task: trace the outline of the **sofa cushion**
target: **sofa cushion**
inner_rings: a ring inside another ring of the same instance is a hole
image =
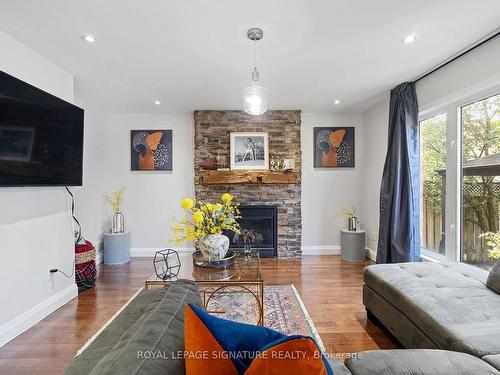
[[[498,260],[497,260],[493,267],[490,271],[487,280],[486,285],[491,289],[500,294],[500,259]]]
[[[143,290],[111,323],[88,347],[65,372],[65,375],[97,375],[126,374],[133,373],[137,375],[144,374],[184,374],[185,370],[183,357],[169,358],[175,353],[184,351],[184,306],[189,303],[201,306],[201,300],[198,289],[192,281],[180,280],[167,287],[158,289]]]
[[[496,354],[498,355],[492,355],[484,356],[482,359],[498,370],[500,371],[500,354]]]
[[[368,351],[359,353],[355,358],[349,358],[346,362],[346,367],[350,370],[353,375],[365,375],[369,374],[388,375],[466,375],[478,374],[485,375],[496,375],[500,374],[497,370],[485,362],[473,356],[463,353],[439,350],[417,349],[413,350],[409,349],[398,349],[394,350],[388,350]]]
[[[485,286],[488,272],[461,264],[447,264],[424,262],[418,263],[384,264],[370,266],[365,269],[364,280],[366,284],[407,317],[435,343],[438,348],[465,352],[480,357],[490,354],[500,354],[500,296]]]

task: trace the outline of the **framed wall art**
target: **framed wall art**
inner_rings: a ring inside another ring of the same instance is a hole
[[[347,168],[355,166],[355,127],[315,127],[313,130],[314,168]]]
[[[269,169],[269,157],[268,132],[232,132],[230,135],[230,168],[234,170],[265,170]]]
[[[131,130],[131,171],[172,171],[173,164],[172,161],[172,130]]]

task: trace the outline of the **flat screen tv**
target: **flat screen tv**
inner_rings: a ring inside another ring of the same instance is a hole
[[[0,71],[0,186],[77,186],[82,185],[83,130],[84,110],[5,73]]]

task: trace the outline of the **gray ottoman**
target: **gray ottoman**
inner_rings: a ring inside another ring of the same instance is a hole
[[[449,351],[425,349],[417,349],[413,350],[405,349],[385,350],[369,351],[358,353],[359,357],[355,359],[347,359],[346,366],[353,375],[369,374],[414,375],[455,375],[459,374],[482,375],[496,375],[500,374],[497,370],[484,361],[471,355],[463,353]]]

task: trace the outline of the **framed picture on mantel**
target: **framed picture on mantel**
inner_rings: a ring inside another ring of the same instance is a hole
[[[314,149],[314,168],[347,168],[355,166],[355,144],[354,127],[316,127],[313,129]]]
[[[269,170],[269,157],[268,132],[232,132],[230,135],[230,168],[233,170]]]

